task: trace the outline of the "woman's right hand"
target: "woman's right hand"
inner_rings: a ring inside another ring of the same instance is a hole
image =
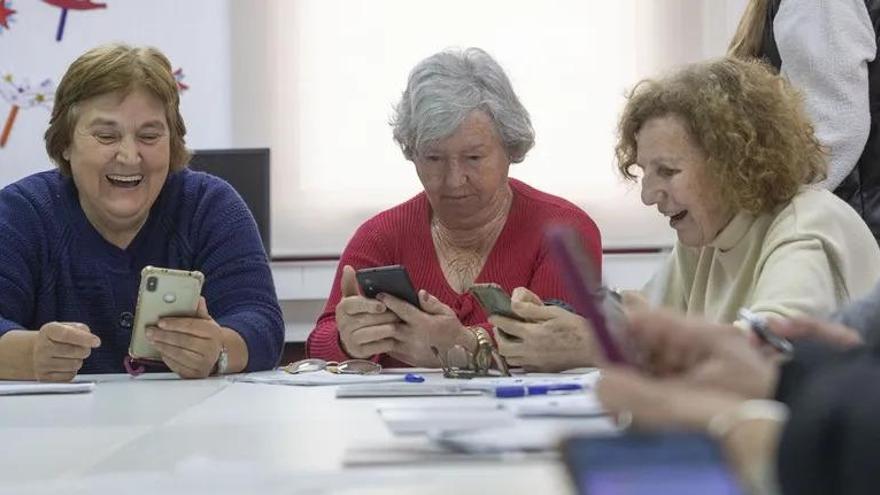
[[[386,306],[378,300],[365,298],[359,294],[354,268],[347,264],[343,269],[340,283],[341,293],[341,298],[335,309],[337,327],[343,349],[350,357],[366,359],[381,353],[390,353],[394,348],[396,342],[394,338],[396,327],[400,320],[396,314],[388,310]]]
[[[33,364],[35,378],[40,381],[69,382],[74,378],[93,348],[99,347],[101,343],[99,338],[91,333],[89,327],[82,323],[58,322],[49,322],[42,326],[37,333],[33,351]]]

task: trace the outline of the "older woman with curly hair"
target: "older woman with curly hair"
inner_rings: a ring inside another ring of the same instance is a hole
[[[631,181],[641,177],[643,203],[657,206],[679,238],[666,264],[646,286],[644,293],[654,302],[723,323],[735,322],[738,309],[744,306],[757,313],[787,317],[803,313],[824,313],[868,292],[880,276],[880,252],[868,228],[852,208],[824,189],[809,186],[825,178],[826,159],[803,107],[800,94],[761,63],[726,59],[693,65],[664,79],[644,81],[634,88],[621,118],[616,152],[620,172]]]
[[[643,202],[667,217],[678,238],[670,257],[642,292],[651,302],[727,325],[736,321],[738,309],[745,307],[758,314],[783,317],[830,312],[853,298],[867,294],[880,276],[880,251],[865,223],[851,207],[825,189],[811,186],[825,177],[826,161],[798,94],[786,81],[758,62],[723,59],[689,66],[663,79],[641,81],[632,91],[619,123],[619,138],[616,151],[620,171],[628,180],[641,180]],[[519,289],[514,296],[513,311],[530,317],[528,324],[497,316],[491,320],[504,329],[533,326],[547,327],[558,334],[582,334],[586,320],[559,319],[554,308],[539,307],[535,296]]]

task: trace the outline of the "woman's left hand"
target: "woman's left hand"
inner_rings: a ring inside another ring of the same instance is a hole
[[[218,359],[222,346],[222,328],[208,313],[205,299],[201,296],[196,317],[167,317],[159,319],[158,326],[147,327],[147,337],[160,353],[163,360],[171,370],[184,378],[203,378],[210,375]]]
[[[419,290],[421,310],[407,302],[387,294],[381,294],[376,298],[400,318],[401,322],[397,323],[393,338],[398,342],[390,356],[417,367],[440,367],[440,363],[431,348],[433,346],[443,353],[456,344],[462,342],[466,332],[454,311],[425,290]]]
[[[584,318],[557,306],[544,306],[539,297],[527,289],[520,287],[514,290],[512,297],[512,310],[523,319],[521,320],[495,315],[489,317],[489,321],[501,330],[496,336],[499,352],[507,361],[510,366],[522,367],[530,371],[557,372],[575,368],[595,365],[595,351],[596,347],[591,326]]]

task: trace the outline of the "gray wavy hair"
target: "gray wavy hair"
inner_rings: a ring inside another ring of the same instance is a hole
[[[497,131],[505,147],[509,160],[513,163],[520,163],[534,144],[534,132],[529,115],[514,92],[510,82],[501,66],[484,50],[474,47],[463,50],[446,50],[435,54],[421,61],[410,73],[406,89],[395,109],[395,114],[391,121],[395,141],[401,146],[404,156],[411,161],[431,143],[452,135],[464,119],[474,110],[481,110],[493,119]]]

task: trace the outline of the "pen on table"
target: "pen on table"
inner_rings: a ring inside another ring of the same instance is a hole
[[[404,376],[404,381],[408,383],[421,383],[425,381],[425,379],[422,375],[413,373],[406,373]]]
[[[494,391],[497,398],[512,398],[536,395],[544,395],[562,393],[571,393],[583,390],[583,385],[576,383],[561,383],[559,384],[502,386],[495,387]]]
[[[793,346],[789,340],[783,337],[778,335],[769,329],[766,318],[760,315],[754,313],[746,308],[741,308],[738,312],[738,317],[742,320],[746,322],[754,334],[764,343],[770,346],[781,354],[786,357],[791,357],[793,353]]]

